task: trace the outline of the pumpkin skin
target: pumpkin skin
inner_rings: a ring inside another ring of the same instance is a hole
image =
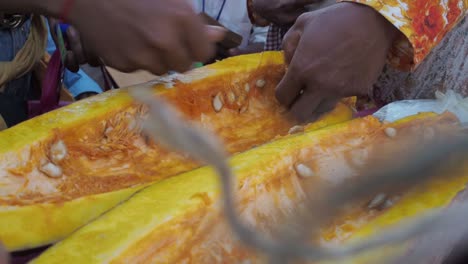
[[[50,248],[32,263],[190,263],[240,263],[244,261],[261,262],[265,259],[239,244],[231,234],[219,207],[219,182],[211,167],[203,167],[157,183],[141,191],[124,203]],[[392,124],[383,124],[373,117],[359,119],[294,136],[283,138],[234,156],[230,160],[238,185],[239,213],[246,222],[263,231],[268,231],[272,224],[279,222],[282,214],[286,214],[293,204],[302,198],[305,190],[301,187],[310,184],[308,191],[318,191],[322,183],[318,179],[332,183],[355,177],[362,161],[366,162],[371,154],[377,152],[381,145],[394,143],[384,130],[389,127],[396,128],[400,134],[431,127],[437,131],[456,122],[454,115],[421,114]],[[438,180],[411,191],[392,207],[379,212],[364,210],[342,217],[322,232],[321,238],[332,243],[343,243],[347,240],[373,234],[379,226],[395,223],[407,217],[416,215],[433,208],[446,206],[465,185],[468,180],[468,172],[453,181],[445,182]],[[305,164],[314,171],[314,177],[302,178],[295,168],[296,164]],[[361,155],[361,161],[352,160],[356,155],[356,150],[365,150],[369,155]]]
[[[7,130],[0,132],[0,241],[11,251],[33,248],[58,241],[129,197],[151,183],[195,168],[200,165],[183,156],[161,148],[141,135],[138,120],[145,117],[145,107],[135,103],[128,94],[128,89],[119,89],[96,96],[38,117]],[[154,86],[155,94],[163,97],[177,107],[185,117],[214,131],[225,143],[230,153],[241,152],[269,141],[278,136],[284,136],[295,123],[286,116],[274,98],[274,89],[284,73],[285,68],[282,54],[277,51],[234,57],[178,76],[170,80],[166,79],[149,85]],[[353,115],[348,103],[339,103],[335,110],[306,127],[306,131],[349,120]],[[218,95],[223,104],[217,112],[213,106],[213,99]],[[62,175],[55,178],[49,176],[55,172]]]

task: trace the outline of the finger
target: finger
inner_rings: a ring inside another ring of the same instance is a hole
[[[309,4],[314,4],[319,3],[324,1],[322,0],[295,0],[295,4],[300,6],[311,5]]]
[[[241,53],[240,49],[236,48],[231,48],[233,49],[229,49],[228,52],[229,56],[235,56],[241,54]]]
[[[339,99],[337,98],[327,98],[325,97],[322,101],[317,108],[316,113],[319,117],[320,116],[333,110],[336,106],[339,101]]]
[[[298,71],[293,67],[291,67],[287,70],[285,75],[278,85],[275,92],[276,98],[281,104],[289,108],[293,103],[299,95],[301,90],[305,87],[298,74]]]
[[[56,32],[57,27],[58,23],[59,23],[57,19],[52,18],[48,18],[49,28],[51,36],[56,46],[57,46],[58,42],[58,38]]]
[[[80,36],[78,32],[74,27],[70,26],[67,30],[67,34],[68,40],[70,47],[74,54],[76,62],[80,65],[86,63],[86,56],[84,53]]]
[[[184,34],[186,37],[186,42],[189,49],[192,60],[197,61],[205,61],[214,56],[215,54],[215,44],[220,37],[220,31],[219,27],[209,27],[204,25],[201,18],[195,15],[189,19],[185,19],[182,23],[183,28],[185,28]]]
[[[179,72],[183,72],[189,69],[193,62],[191,58],[188,46],[184,45],[185,43],[181,40],[179,41],[173,41],[165,50],[166,52],[161,53],[163,60],[167,66],[167,70],[171,70]]]
[[[75,57],[75,54],[71,51],[67,51],[65,59],[65,67],[70,71],[75,73],[79,71],[80,66]]]
[[[306,90],[294,103],[291,107],[290,112],[300,123],[310,122],[315,120],[321,115],[316,111],[324,99],[319,92],[309,91]]]
[[[141,69],[147,70],[148,71],[156,75],[162,75],[168,72],[169,67],[165,64],[165,60],[162,57],[160,52],[152,52],[151,54],[144,57],[143,59],[138,62]],[[150,58],[150,60],[147,59]]]
[[[81,46],[83,51],[84,57],[85,55],[85,60],[87,63],[88,64],[93,67],[98,67],[102,65],[102,61],[100,57],[96,55],[92,49],[87,45],[87,42],[83,41],[81,41]],[[125,68],[127,67],[126,65]]]
[[[227,29],[222,27],[209,25],[206,25],[205,28],[207,36],[209,41],[214,43],[219,42],[223,40],[227,32]]]
[[[289,65],[294,55],[302,35],[302,32],[293,28],[286,33],[286,34],[283,40],[282,45],[284,52],[285,61],[286,65]]]

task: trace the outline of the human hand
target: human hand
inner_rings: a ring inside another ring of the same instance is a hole
[[[280,103],[289,108],[291,114],[302,122],[315,120],[322,114],[331,110],[338,101],[344,97],[359,95],[367,95],[378,78],[386,61],[386,57],[397,32],[396,28],[377,12],[366,6],[353,3],[340,3],[329,7],[301,15],[291,29],[287,33],[283,42],[286,63],[289,64],[286,74],[276,89],[276,96]]]
[[[262,18],[268,20],[268,21],[277,25],[288,25],[294,23],[299,16],[307,11],[306,5],[313,4],[323,1],[321,0],[253,0],[253,8],[255,12]]]
[[[124,72],[129,72],[142,69],[158,75],[163,74],[170,70],[181,72],[189,69],[194,61],[204,61],[213,56],[215,49],[215,43],[223,38],[224,30],[216,27],[205,26],[202,21],[194,12],[190,4],[184,0],[174,0],[170,1],[154,0],[128,1],[124,0],[104,1],[80,0],[75,3],[69,18],[71,23],[81,34],[75,43],[81,43],[81,45],[70,43],[77,51],[81,50],[83,55],[75,51],[72,60],[79,64],[90,58],[101,57],[105,64]]]
[[[264,49],[264,43],[252,43],[243,48],[235,48],[231,49],[228,51],[230,56],[235,56],[247,54],[262,52]]]
[[[98,56],[84,49],[84,46],[81,40],[80,35],[76,29],[72,26],[69,26],[63,37],[66,38],[68,44],[67,51],[65,59],[65,67],[72,72],[76,72],[80,69],[80,65],[87,63],[92,66],[95,67],[101,66],[101,61]],[[48,18],[51,34],[57,48],[59,50],[59,43],[57,34],[56,29],[59,24],[59,20],[52,18]]]

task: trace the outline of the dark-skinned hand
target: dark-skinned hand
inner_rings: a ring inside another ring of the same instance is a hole
[[[306,6],[312,4],[316,4],[324,1],[322,0],[253,0],[253,8],[256,13],[261,17],[277,25],[290,25],[294,23],[299,16],[307,11]]]
[[[287,33],[283,42],[285,57],[288,68],[284,77],[277,87],[276,96],[280,103],[287,107],[292,115],[301,122],[312,121],[332,109],[341,98],[358,95],[367,95],[378,78],[384,66],[388,52],[398,31],[380,14],[369,7],[353,3],[339,3],[319,10],[306,13],[300,16],[294,25]]]
[[[73,26],[69,26],[67,30],[64,35],[64,38],[66,38],[68,44],[66,56],[65,61],[65,67],[72,72],[76,72],[80,69],[80,65],[87,63],[92,66],[96,67],[101,65],[101,61],[98,56],[85,50],[79,34],[77,30]],[[59,47],[58,43],[58,38],[56,28],[59,22],[57,19],[52,18],[48,18],[49,23],[52,37],[58,50]]]
[[[169,1],[157,0],[128,1],[124,0],[104,1],[81,0],[75,2],[69,17],[70,23],[73,27],[69,28],[67,34],[70,44],[70,50],[67,56],[67,67],[72,70],[77,70],[77,65],[87,62],[93,65],[99,64],[98,55],[106,65],[124,72],[130,72],[141,69],[158,75],[163,74],[171,70],[183,72],[189,69],[193,62],[206,60],[214,55],[216,42],[222,39],[225,31],[219,27],[206,26],[193,10],[190,4],[184,0],[173,0]]]

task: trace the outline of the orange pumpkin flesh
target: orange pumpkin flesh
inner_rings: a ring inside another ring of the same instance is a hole
[[[143,106],[134,103],[127,93],[127,89],[121,89],[88,99],[28,121],[10,129],[0,132],[0,240],[11,250],[30,248],[57,241],[114,206],[148,184],[201,166],[183,155],[165,150],[141,135],[138,120],[144,118],[146,110]],[[155,85],[155,92],[176,106],[184,116],[214,131],[226,144],[229,153],[241,152],[286,134],[295,123],[281,110],[274,97],[274,89],[284,73],[282,53],[272,52],[231,58],[177,77],[169,82]],[[341,102],[333,112],[324,116],[317,122],[311,124],[306,128],[310,130],[351,119],[352,110]],[[215,95],[222,101],[222,109],[214,109],[213,102]],[[258,85],[259,79],[265,85]]]
[[[224,263],[241,263],[245,261],[257,262],[265,260],[263,256],[240,245],[231,233],[221,213],[217,200],[219,196],[218,181],[212,169],[204,167],[155,184],[138,193],[129,200],[50,249],[32,263]],[[296,204],[303,198],[304,192],[318,192],[321,185],[353,179],[369,160],[369,156],[378,153],[383,144],[392,144],[395,140],[384,133],[387,127],[395,128],[399,134],[421,133],[426,127],[433,127],[436,132],[456,123],[456,118],[449,114],[438,116],[428,114],[414,117],[397,123],[385,125],[370,117],[353,121],[297,136],[278,140],[233,157],[230,161],[238,180],[239,213],[245,221],[259,230],[268,233],[285,216],[290,215]],[[319,239],[329,243],[343,243],[349,239],[365,234],[377,226],[385,226],[434,208],[447,205],[468,180],[468,173],[464,173],[454,181],[441,183],[439,179],[403,195],[402,199],[391,208],[380,211],[370,211],[365,207],[357,207],[353,213],[338,218],[325,229]],[[295,168],[297,164],[305,164],[315,173],[311,178],[301,177]]]

